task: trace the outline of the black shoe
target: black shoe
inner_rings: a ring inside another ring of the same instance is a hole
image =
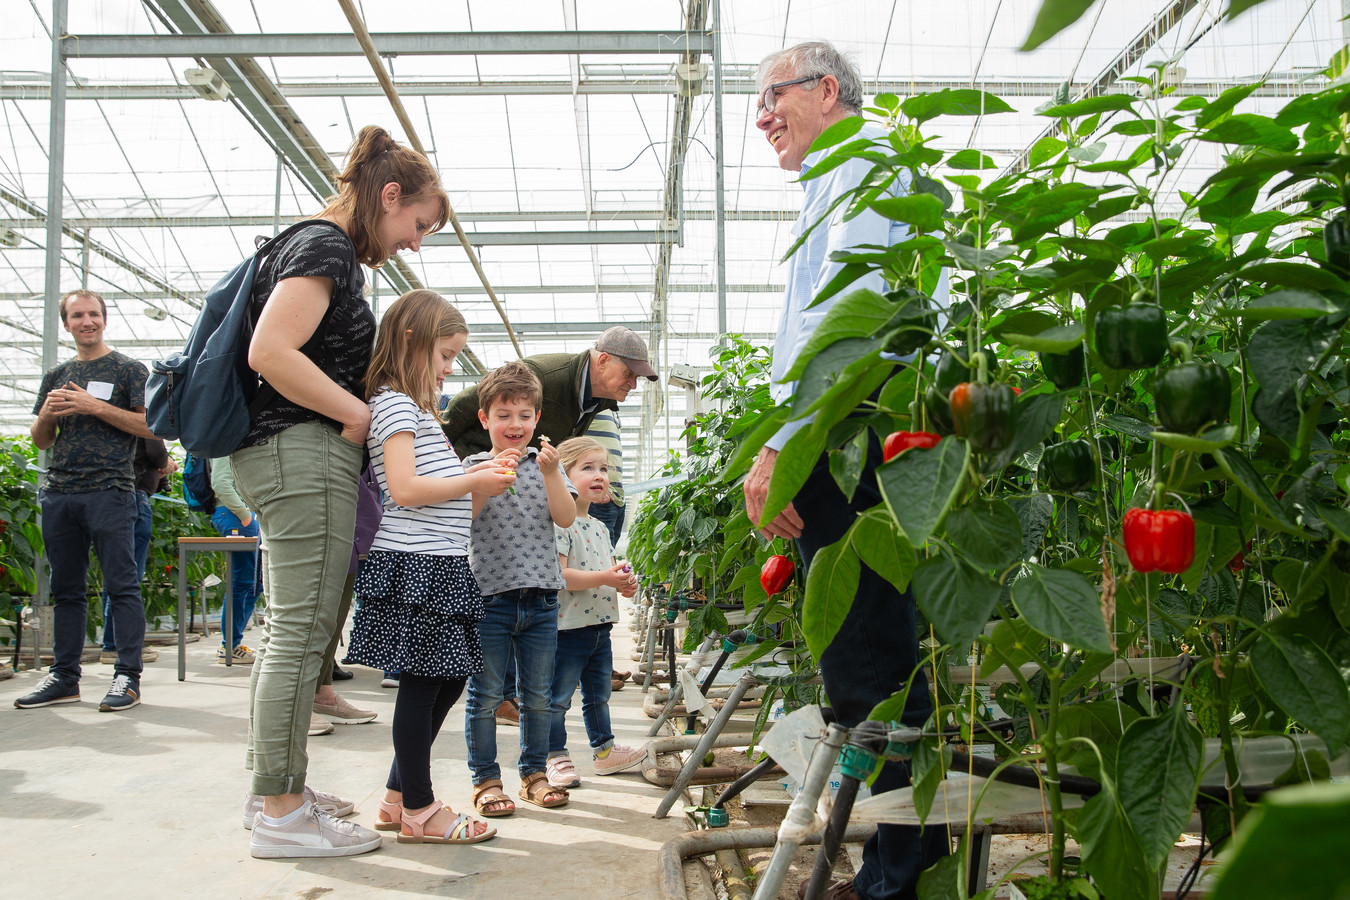
[[[126,675],[119,674],[115,676],[108,692],[100,704],[99,712],[113,712],[127,710],[140,704],[139,680]]]
[[[36,708],[66,703],[76,703],[80,701],[79,680],[66,680],[52,674],[46,674],[33,692],[14,700],[14,706],[21,709]]]
[[[354,673],[340,668],[336,663],[333,667],[332,678],[335,681],[344,681],[354,679]]]

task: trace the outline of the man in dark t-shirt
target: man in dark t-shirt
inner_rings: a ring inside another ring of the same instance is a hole
[[[112,685],[100,705],[100,711],[121,711],[139,704],[145,616],[133,546],[137,509],[133,463],[137,437],[154,438],[145,423],[144,390],[147,374],[145,366],[105,345],[106,305],[97,293],[80,289],[67,294],[60,302],[61,321],[76,343],[76,356],[45,373],[34,410],[37,417],[30,429],[36,447],[52,451],[46,479],[39,494],[44,544],[51,571],[51,591],[54,608],[54,663],[33,692],[14,701],[17,708],[32,708],[79,701],[80,656],[85,642],[87,609],[86,582],[91,547],[97,552],[110,602],[118,655]]]

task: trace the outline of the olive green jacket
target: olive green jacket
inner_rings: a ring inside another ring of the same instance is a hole
[[[540,416],[531,445],[538,447],[540,435],[547,436],[555,446],[567,438],[585,434],[597,412],[604,409],[618,409],[617,401],[595,397],[596,408],[583,414],[581,407],[581,394],[590,360],[590,349],[577,354],[542,354],[523,359],[540,379],[543,389],[543,402]],[[466,388],[453,398],[445,414],[443,429],[460,459],[491,449],[488,433],[478,419],[478,389],[476,385]]]

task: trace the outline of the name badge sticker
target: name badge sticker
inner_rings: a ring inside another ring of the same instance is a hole
[[[100,381],[90,381],[86,387],[86,391],[96,398],[105,401],[109,401],[112,397],[114,386],[112,383]]]

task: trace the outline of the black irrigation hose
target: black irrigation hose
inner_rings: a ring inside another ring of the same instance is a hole
[[[763,760],[723,789],[713,804],[713,808],[722,808],[726,802],[734,798],[776,765],[775,761],[771,758],[766,756]]]
[[[1042,774],[1024,766],[1011,765],[999,770],[999,763],[991,757],[973,756],[953,750],[949,770],[969,773],[1015,785],[1036,789],[1040,789],[1042,785]],[[1101,791],[1101,784],[1095,780],[1082,776],[1060,773],[1061,792],[1087,797],[1093,796]]]
[[[700,687],[701,693],[706,696],[716,677],[719,673],[732,652],[743,644],[747,637],[747,632],[743,629],[736,629],[728,634],[723,644],[724,648]],[[686,719],[686,732],[693,732],[697,713],[691,713]],[[731,649],[726,649],[726,641],[736,645]]]
[[[949,767],[951,771],[967,772],[1011,784],[1039,789],[1042,782],[1040,773],[1024,766],[1008,766],[999,771],[999,762],[989,757],[973,756],[957,751],[952,751]],[[1079,775],[1060,773],[1061,792],[1087,797],[1093,796],[1101,791],[1101,784],[1096,780]],[[1250,801],[1257,801],[1276,786],[1270,785],[1244,785],[1240,788],[1245,798]],[[1226,805],[1227,801],[1220,794],[1210,792],[1223,790],[1201,787],[1197,796],[1199,802],[1217,803]]]

